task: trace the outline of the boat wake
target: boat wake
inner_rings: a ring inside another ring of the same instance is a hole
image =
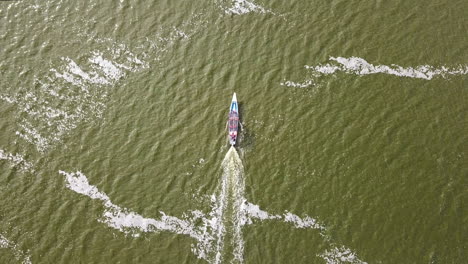
[[[464,75],[468,74],[468,66],[460,66],[456,68],[441,67],[439,68],[428,65],[422,65],[415,67],[404,67],[392,64],[391,66],[383,65],[374,65],[361,58],[355,57],[346,58],[342,57],[330,57],[330,61],[336,62],[315,66],[305,66],[305,68],[310,69],[319,74],[328,75],[339,71],[351,74],[361,75],[376,74],[380,73],[404,77],[415,78],[429,80],[439,76],[445,78],[454,75]]]
[[[318,77],[326,75],[332,75],[340,72],[348,74],[359,75],[357,76],[376,74],[384,74],[402,77],[428,80],[432,80],[436,78],[444,78],[446,79],[452,76],[460,76],[468,74],[468,66],[464,65],[460,65],[456,67],[449,67],[445,66],[437,67],[429,65],[421,65],[414,67],[405,67],[393,64],[389,65],[375,65],[368,62],[365,59],[357,57],[351,57],[347,58],[343,57],[330,57],[329,63],[323,64],[319,64],[314,66],[306,65],[304,67],[311,71],[312,78],[298,82],[287,80],[280,83],[283,86],[298,88],[306,88],[315,84],[314,80]]]
[[[220,185],[220,191],[217,197],[214,209],[214,225],[215,229],[216,245],[215,249],[216,254],[213,263],[222,263],[226,262],[237,263],[242,263],[244,246],[242,235],[242,226],[245,222],[245,213],[243,205],[245,200],[244,195],[245,190],[243,167],[242,162],[235,148],[231,146],[222,163],[222,173]]]
[[[243,263],[244,249],[244,243],[242,230],[244,225],[251,225],[258,221],[270,220],[291,224],[294,228],[303,229],[316,229],[329,245],[329,249],[318,256],[324,259],[326,263],[364,263],[348,247],[335,245],[326,234],[326,228],[315,219],[309,216],[301,217],[287,211],[282,214],[271,214],[263,210],[257,205],[248,202],[245,197],[244,169],[240,156],[232,145],[221,163],[221,177],[217,192],[211,196],[212,205],[208,214],[198,210],[190,211],[180,217],[170,216],[160,210],[160,218],[150,218],[144,217],[126,208],[121,207],[113,203],[108,195],[101,191],[97,187],[90,184],[86,176],[81,171],[73,172],[58,171],[61,175],[65,176],[66,186],[71,190],[87,196],[92,199],[101,201],[105,208],[102,216],[98,221],[106,224],[110,227],[137,238],[142,233],[167,231],[177,234],[189,236],[196,241],[192,246],[192,251],[199,259],[204,259],[209,263]]]
[[[234,15],[242,15],[253,12],[256,13],[273,13],[269,10],[263,7],[256,4],[252,1],[242,0],[232,0],[228,5],[220,3],[219,2],[220,9],[224,11],[225,14]]]
[[[21,154],[14,154],[3,151],[5,150],[0,149],[0,160],[4,160],[9,162],[11,167],[17,167],[21,170],[25,172],[34,172],[32,163],[28,162]]]
[[[7,239],[7,238],[0,234],[0,248],[6,248],[11,250],[17,261],[21,261],[22,264],[31,264],[30,256],[21,250],[20,251],[19,246]]]
[[[33,88],[19,89],[21,91],[0,93],[0,100],[13,105],[15,109],[18,129],[15,133],[16,136],[34,146],[40,153],[44,153],[63,139],[68,133],[76,128],[79,124],[87,121],[91,122],[101,119],[106,107],[105,103],[111,88],[121,79],[132,72],[136,72],[147,67],[146,63],[138,59],[136,55],[129,51],[122,49],[109,49],[104,52],[96,50],[86,55],[87,60],[79,64],[69,57],[63,57],[53,63],[57,65],[51,68],[41,78],[35,78]],[[122,56],[113,55],[116,52],[121,52]]]
[[[161,64],[165,55],[170,52],[172,47],[181,42],[188,40],[204,26],[206,20],[201,14],[196,14],[178,27],[162,28],[154,36],[136,40],[131,43],[103,37],[97,37],[84,29],[82,24],[70,28],[73,34],[79,37],[80,42],[86,39],[79,56],[71,54],[50,59],[50,63],[39,69],[30,69],[34,76],[32,81],[24,84],[20,87],[2,87],[0,94],[0,103],[11,105],[14,112],[13,118],[16,122],[15,137],[32,146],[42,155],[62,142],[71,132],[84,123],[101,122],[107,109],[110,97],[116,88],[126,87],[123,80],[150,67],[154,67]],[[93,21],[84,21],[90,25],[95,25]],[[40,7],[40,12],[47,12]]]

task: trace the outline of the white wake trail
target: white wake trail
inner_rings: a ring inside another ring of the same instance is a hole
[[[106,209],[103,214],[103,218],[99,221],[126,234],[138,237],[140,233],[164,231],[168,231],[177,234],[187,235],[197,240],[198,245],[192,245],[192,249],[195,254],[201,258],[205,258],[210,250],[210,246],[213,239],[206,231],[208,223],[204,220],[202,226],[195,227],[194,223],[205,215],[199,211],[192,211],[190,218],[186,216],[182,219],[172,216],[167,215],[163,212],[159,212],[161,215],[160,219],[147,218],[140,215],[127,209],[114,204],[104,192],[99,191],[97,187],[90,185],[85,175],[79,171],[70,173],[63,171],[59,171],[66,179],[66,186],[70,189],[76,192],[87,196],[93,199],[102,201]]]
[[[26,254],[26,253],[19,249],[17,245],[9,240],[7,238],[0,234],[0,248],[6,248],[10,249],[15,257],[19,262],[20,260],[22,264],[31,264],[30,256]]]
[[[252,1],[242,0],[231,0],[230,5],[224,6],[220,4],[220,8],[227,14],[232,15],[241,15],[253,12],[258,13],[272,13],[271,11],[264,8],[263,7],[256,4]]]
[[[332,75],[340,72],[350,74],[362,76],[364,75],[379,74],[384,74],[408,78],[431,80],[435,78],[444,78],[446,79],[452,76],[468,75],[468,65],[460,65],[453,67],[444,66],[438,67],[427,65],[421,65],[413,67],[405,67],[394,64],[388,65],[375,65],[368,62],[365,59],[357,57],[351,57],[347,58],[343,57],[329,57],[330,62],[325,64],[319,64],[314,66],[306,65],[304,67],[312,72],[312,76],[299,82],[288,80],[283,80],[279,85],[295,88],[307,88],[315,85],[316,78],[325,75]]]
[[[326,75],[333,74],[337,72],[343,72],[351,74],[362,75],[377,74],[379,73],[411,78],[416,78],[428,80],[431,80],[436,77],[441,77],[446,78],[450,76],[463,75],[468,74],[468,66],[448,67],[444,66],[440,67],[436,67],[428,65],[422,65],[414,67],[404,67],[393,64],[389,66],[387,65],[374,65],[366,61],[365,59],[357,57],[351,57],[347,58],[343,57],[329,57],[332,62],[327,64],[314,66],[305,66],[305,68],[312,70],[316,73]]]
[[[324,240],[330,242],[329,249],[326,249],[323,253],[316,255],[322,258],[328,264],[368,264],[360,259],[359,258],[356,253],[344,246],[339,246],[329,240],[331,240],[326,234],[326,227],[318,222],[320,221],[308,216],[302,217],[302,218],[297,215],[287,212],[283,214],[270,214],[262,209],[257,205],[245,202],[243,206],[243,209],[245,216],[244,224],[253,224],[253,220],[258,220],[262,221],[267,220],[274,220],[281,221],[285,223],[292,224],[294,228],[303,229],[315,229],[320,231],[320,236],[324,238]]]
[[[245,221],[243,206],[245,200],[244,195],[245,191],[244,176],[244,171],[242,162],[235,148],[231,146],[222,163],[222,175],[220,184],[221,188],[213,211],[215,216],[214,226],[216,241],[216,255],[213,263],[218,263],[230,261],[236,263],[243,263],[243,259],[244,243],[242,233],[242,227]],[[224,249],[233,249],[232,253]]]
[[[0,160],[4,160],[10,162],[11,166],[13,167],[17,167],[24,171],[28,171],[32,172],[33,170],[33,164],[25,160],[24,156],[20,154],[16,153],[16,154],[9,153],[1,149],[0,150]]]
[[[327,250],[326,249],[324,253],[318,255],[318,256],[323,258],[326,262],[326,264],[339,264],[343,263],[356,264],[367,264],[367,262],[365,262],[359,259],[356,254],[349,249],[344,246],[340,246],[342,247],[335,247],[331,249]]]
[[[242,235],[242,227],[246,221],[244,190],[245,188],[242,162],[233,146],[226,155],[221,165],[222,173],[219,191],[218,195],[212,195],[212,205],[211,211],[207,216],[200,211],[191,211],[190,216],[184,215],[183,219],[167,215],[163,212],[159,212],[161,215],[160,219],[146,218],[125,208],[120,207],[112,202],[108,195],[101,191],[97,187],[90,184],[86,176],[81,171],[73,172],[58,171],[66,180],[66,185],[69,189],[93,199],[101,201],[106,208],[102,217],[99,221],[126,234],[137,236],[142,232],[151,232],[166,231],[189,236],[196,239],[197,243],[191,247],[195,255],[206,260],[210,263],[243,263],[244,242]],[[195,225],[201,221],[202,224]]]
[[[112,87],[120,80],[131,73],[146,68],[147,64],[139,59],[134,53],[119,47],[105,50],[95,50],[84,55],[88,60],[78,63],[68,57],[64,57],[54,60],[55,67],[51,67],[47,73],[39,72],[40,78],[34,78],[34,87],[14,89],[18,91],[0,93],[0,100],[15,106],[18,129],[15,133],[21,139],[35,146],[39,152],[44,153],[63,139],[68,133],[76,128],[81,123],[101,119],[106,108],[105,101]]]
[[[189,216],[183,215],[182,219],[159,212],[162,216],[158,219],[148,218],[114,204],[108,196],[97,188],[89,183],[85,175],[79,171],[71,172],[59,171],[66,179],[66,186],[70,189],[93,199],[101,201],[106,208],[102,217],[99,221],[126,234],[139,237],[140,233],[165,231],[188,236],[195,239],[196,243],[192,245],[192,252],[199,258],[205,259],[209,263],[244,263],[244,243],[242,229],[244,225],[250,225],[258,221],[280,221],[299,229],[312,229],[319,230],[321,235],[326,241],[330,240],[325,233],[326,229],[318,220],[308,216],[301,217],[287,211],[281,214],[271,214],[263,210],[257,205],[247,202],[245,194],[244,169],[240,158],[235,148],[231,146],[221,164],[222,172],[218,193],[211,196],[212,204],[211,211],[207,214],[197,210],[191,211]],[[330,248],[318,256],[323,258],[327,263],[364,263],[348,248],[330,243]]]

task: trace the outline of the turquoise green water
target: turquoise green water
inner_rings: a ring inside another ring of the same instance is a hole
[[[308,1],[166,1],[148,2],[116,1],[0,1],[0,263],[400,263],[468,263],[468,128],[468,30],[466,1]],[[236,151],[228,149],[225,126],[232,92],[237,92],[244,128]],[[306,219],[319,223],[301,226]],[[166,219],[161,212],[176,219]]]

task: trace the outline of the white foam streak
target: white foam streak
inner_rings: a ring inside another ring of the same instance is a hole
[[[228,182],[223,172],[221,183],[221,191],[218,198],[213,195],[212,198],[213,207],[210,213],[211,219],[207,220],[210,226],[213,231],[213,235],[215,238],[213,249],[208,252],[209,256],[215,252],[214,260],[212,256],[210,256],[211,263],[220,263],[222,259],[221,253],[224,247],[224,243],[223,239],[226,231],[223,220],[224,213],[226,209],[228,201],[228,193],[227,195]]]
[[[34,145],[35,145],[38,150],[38,151],[43,152],[48,148],[51,143],[52,140],[56,139],[55,137],[51,138],[46,138],[39,133],[31,124],[31,123],[23,119],[23,123],[18,124],[22,128],[22,132],[18,131],[15,132],[16,135],[28,142]]]
[[[270,215],[268,212],[261,210],[259,206],[257,205],[252,204],[246,201],[245,201],[242,206],[242,211],[246,212],[245,213],[245,219],[243,220],[243,224],[252,224],[252,217],[253,219],[266,220],[276,219],[280,219],[283,217],[280,215]]]
[[[131,229],[136,229],[143,232],[148,232],[156,230],[169,230],[181,234],[187,234],[192,235],[190,232],[190,225],[188,222],[172,217],[168,216],[161,212],[162,216],[161,221],[150,218],[145,218],[138,214],[122,208],[112,203],[109,197],[105,193],[101,192],[94,186],[89,184],[88,180],[85,175],[78,171],[74,173],[68,173],[64,171],[59,171],[59,173],[65,176],[67,182],[66,186],[70,189],[76,192],[87,196],[93,199],[101,200],[107,209],[104,213],[104,218],[102,221],[112,227],[126,233],[131,233]]]
[[[32,163],[29,162],[25,160],[25,159],[22,155],[18,154],[14,154],[5,152],[4,150],[0,149],[0,160],[4,160],[9,161],[12,165],[14,167],[18,167],[22,170],[24,171],[28,171],[32,170],[33,166]]]
[[[212,236],[207,232],[207,228],[210,224],[207,219],[204,219],[204,214],[199,211],[191,211],[192,217],[184,217],[187,219],[180,219],[176,217],[167,215],[163,212],[159,212],[161,215],[160,219],[147,218],[140,215],[125,208],[122,208],[114,204],[104,192],[99,191],[97,187],[89,184],[87,177],[79,171],[70,173],[63,171],[58,172],[66,177],[66,186],[71,190],[89,197],[93,199],[102,201],[106,209],[103,214],[103,218],[99,221],[126,234],[129,234],[136,237],[139,236],[139,232],[148,232],[169,231],[178,234],[187,235],[197,240],[197,245],[192,245],[192,250],[198,257],[207,259],[209,254],[212,250],[211,243],[213,240]],[[199,227],[193,224],[202,218],[202,223]]]
[[[245,219],[245,212],[241,209],[245,201],[244,194],[245,196],[244,169],[241,160],[235,148],[232,145],[227,155],[231,155],[230,160],[227,160],[228,163],[223,164],[223,166],[227,166],[227,169],[231,172],[230,179],[232,191],[232,209],[233,211],[232,216],[234,252],[233,251],[234,260],[238,263],[243,263],[244,247],[243,232],[242,234],[243,219]]]
[[[22,88],[16,95],[0,94],[0,99],[17,107],[18,130],[15,134],[22,139],[35,146],[38,151],[43,153],[62,140],[62,138],[84,121],[90,121],[100,119],[106,107],[105,103],[110,87],[129,73],[147,67],[146,63],[126,49],[124,45],[118,45],[118,49],[108,49],[107,53],[100,51],[90,52],[84,62],[79,64],[72,59],[67,57],[60,58],[58,67],[48,69],[49,73],[36,80],[35,87],[24,92]]]
[[[231,14],[238,15],[246,14],[252,12],[265,13],[269,12],[269,11],[262,7],[257,5],[254,3],[250,1],[244,0],[233,0],[232,2],[232,6],[228,8],[224,8],[224,12],[227,14]]]
[[[323,253],[319,255],[318,256],[323,258],[326,262],[328,264],[339,264],[343,263],[360,264],[367,264],[367,262],[364,262],[357,257],[357,255],[348,248],[347,248],[343,246],[341,247],[336,247],[332,249],[327,250]]]
[[[70,189],[76,192],[87,196],[93,199],[96,199],[104,201],[108,207],[114,206],[110,201],[109,197],[104,193],[100,192],[95,186],[89,184],[88,180],[85,175],[78,171],[74,173],[68,173],[64,171],[59,171],[59,173],[65,176],[67,181],[66,186]]]
[[[88,91],[87,84],[101,84],[103,85],[110,84],[109,80],[103,76],[99,75],[94,71],[85,72],[76,62],[69,58],[66,57],[61,59],[68,63],[65,67],[66,71],[59,73],[56,69],[51,69],[52,72],[54,72],[57,78],[61,78],[70,83],[77,86],[81,87],[84,91]]]
[[[10,249],[17,260],[24,264],[31,264],[30,256],[29,256],[24,252],[22,250],[18,249],[18,246],[7,239],[7,238],[0,234],[0,248],[6,248]]]
[[[287,212],[282,215],[276,214],[269,214],[268,212],[261,210],[259,206],[246,202],[245,202],[243,207],[246,217],[245,224],[253,224],[252,219],[257,219],[262,221],[267,220],[277,220],[292,224],[295,228],[302,229],[311,229],[320,230],[320,235],[328,240],[329,240],[325,234],[326,230],[325,226],[321,225],[316,219],[306,216],[302,218],[297,215]],[[358,258],[356,253],[352,252],[349,248],[342,246],[326,250],[326,251],[318,256],[323,258],[327,264],[338,264],[342,263],[363,264],[368,264],[362,261]]]
[[[391,66],[383,65],[375,65],[368,63],[365,59],[356,57],[345,58],[343,57],[330,57],[330,61],[335,61],[339,65],[330,63],[316,66],[304,66],[308,69],[312,69],[315,73],[327,75],[332,74],[340,71],[351,74],[362,75],[376,74],[380,73],[404,77],[424,79],[427,80],[431,80],[436,77],[441,77],[446,78],[453,75],[464,75],[468,74],[468,66],[460,66],[456,68],[449,68],[444,66],[439,68],[428,65],[422,65],[414,67],[404,67],[393,64]]]
[[[225,233],[229,232],[233,234],[230,244],[234,249],[231,258],[239,263],[243,262],[244,243],[241,229],[244,223],[246,211],[241,209],[245,202],[242,164],[234,148],[231,148],[222,164],[223,171],[220,192],[217,196],[212,195],[212,209],[207,216],[199,211],[192,211],[190,217],[186,216],[182,219],[167,215],[163,212],[159,212],[161,215],[160,219],[146,218],[127,209],[115,205],[105,193],[89,183],[87,177],[79,171],[70,173],[63,171],[58,172],[66,178],[66,186],[71,190],[96,200],[100,200],[106,208],[101,219],[99,221],[122,232],[136,236],[141,232],[169,231],[178,234],[187,235],[197,240],[197,244],[192,246],[193,253],[211,263],[221,263],[227,255],[223,252],[225,244]]]
[[[289,212],[284,214],[284,221],[287,222],[291,223],[297,228],[304,228],[321,229],[325,229],[324,226],[319,225],[317,221],[317,220],[312,218],[308,216],[301,218],[298,216]]]
[[[308,216],[306,216],[303,218],[289,212],[284,213],[283,215],[275,214],[269,214],[268,212],[261,210],[259,206],[246,202],[243,205],[242,210],[245,211],[246,218],[244,221],[245,224],[253,224],[252,219],[265,220],[280,220],[284,222],[293,224],[295,228],[307,228],[325,230],[325,227],[319,224],[317,220]]]
[[[213,233],[214,241],[214,245],[207,252],[209,256],[208,260],[212,263],[220,263],[227,260],[225,258],[231,258],[239,263],[243,263],[243,259],[244,243],[242,235],[242,227],[246,221],[245,212],[242,208],[245,200],[244,195],[244,190],[245,186],[243,176],[243,166],[235,148],[231,147],[227,153],[222,163],[222,173],[220,185],[220,193],[216,196],[212,196],[213,207],[211,213],[209,214],[211,218],[207,220]],[[233,250],[231,257],[228,252],[224,252],[225,245],[227,242]],[[226,232],[232,233],[232,238],[226,241]]]
[[[142,232],[149,232],[168,231],[177,234],[187,235],[195,239],[197,243],[192,245],[192,252],[199,258],[205,259],[210,263],[220,263],[229,261],[243,264],[244,243],[242,231],[242,227],[247,224],[253,224],[253,220],[275,220],[290,224],[295,228],[320,230],[320,236],[325,237],[325,227],[315,219],[308,216],[301,217],[287,211],[282,214],[271,214],[263,210],[257,205],[247,202],[244,196],[245,188],[242,162],[239,157],[235,148],[231,146],[222,163],[222,174],[220,183],[219,194],[211,196],[212,207],[210,212],[206,215],[200,211],[191,211],[191,216],[184,215],[182,219],[159,212],[161,215],[160,219],[147,218],[129,210],[115,205],[105,193],[89,183],[85,175],[79,171],[70,173],[63,171],[58,172],[66,177],[66,186],[71,190],[96,200],[100,200],[106,208],[102,217],[99,221],[126,234],[137,236]],[[319,256],[329,263],[362,263],[351,250],[342,246],[328,250]],[[225,252],[225,248],[232,248],[233,252]]]
[[[324,65],[323,65],[312,67],[314,66],[307,66],[306,64],[305,68],[310,69],[312,69],[320,73],[328,75],[328,74],[332,74],[336,72],[337,71],[341,70],[341,68],[337,66],[328,64]]]
[[[281,82],[280,85],[289,87],[302,88],[306,88],[312,85],[314,85],[313,84],[312,80],[307,80],[303,82],[302,83],[290,81]]]
[[[146,218],[134,212],[129,211],[126,209],[122,209],[114,205],[111,207],[107,207],[112,210],[106,210],[103,214],[104,218],[101,222],[105,223],[109,226],[129,234],[133,228],[142,232],[163,231],[170,231],[179,234],[183,234],[198,238],[199,236],[193,232],[193,226],[187,221],[181,220],[175,217],[167,216],[161,211],[162,216],[160,221],[152,218]],[[134,231],[134,235],[138,236]]]
[[[1,235],[0,236],[0,247],[5,248],[7,248],[8,247],[10,243],[6,238]]]
[[[111,80],[115,81],[118,80],[124,76],[124,74],[123,69],[128,70],[130,70],[130,68],[122,64],[114,63],[108,60],[103,58],[101,53],[97,52],[93,52],[93,56],[88,60],[98,66],[103,72],[106,80],[110,81]]]

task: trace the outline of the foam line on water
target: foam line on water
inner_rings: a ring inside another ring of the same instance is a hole
[[[302,82],[285,81],[280,83],[280,85],[289,87],[302,88],[306,88],[314,84],[312,80],[306,80]]]
[[[319,224],[317,220],[308,216],[306,216],[303,218],[289,212],[288,212],[283,215],[284,222],[291,223],[297,228],[307,228],[324,230],[326,228],[325,227]]]
[[[339,247],[335,247],[331,249],[327,249],[324,253],[317,255],[322,258],[326,261],[327,264],[340,264],[344,263],[359,264],[366,264],[368,263],[361,260],[357,257],[356,253],[352,252],[350,249],[343,246]]]
[[[31,162],[26,161],[23,155],[19,154],[15,154],[9,153],[1,149],[0,150],[0,160],[4,160],[9,161],[12,167],[17,167],[24,171],[31,171],[33,170],[33,166]]]
[[[166,215],[163,211],[158,213],[162,216],[158,219],[144,217],[128,209],[115,205],[107,195],[96,187],[90,184],[86,176],[79,171],[73,172],[58,171],[66,180],[66,186],[71,190],[102,202],[105,208],[102,217],[98,221],[124,233],[134,236],[138,236],[142,233],[151,232],[167,231],[177,234],[186,235],[197,240],[196,244],[192,244],[192,252],[199,258],[205,259],[209,263],[243,263],[244,245],[242,226],[249,224],[255,224],[254,220],[263,221],[267,220],[278,221],[289,224],[298,229],[313,229],[320,230],[320,235],[327,241],[331,240],[325,235],[326,228],[317,220],[308,216],[302,217],[287,211],[282,214],[272,214],[262,209],[257,205],[248,202],[244,197],[245,193],[244,172],[242,162],[235,148],[231,147],[224,158],[221,164],[222,173],[217,194],[211,195],[211,210],[206,214],[197,210],[191,211],[180,218]],[[331,243],[331,248],[319,255],[328,263],[364,263],[350,249],[343,246],[339,247]],[[228,247],[233,252],[227,252]]]
[[[225,156],[221,164],[222,174],[217,195],[211,195],[212,209],[207,220],[210,224],[213,240],[212,250],[208,253],[210,254],[207,260],[211,263],[221,263],[228,262],[243,263],[243,259],[244,243],[242,235],[242,228],[245,217],[244,215],[245,211],[241,209],[245,200],[244,195],[244,191],[243,166],[235,148],[231,147]],[[233,248],[233,252],[226,252],[225,248]]]
[[[109,84],[108,79],[103,76],[98,75],[95,71],[89,72],[84,71],[76,62],[71,59],[67,57],[61,57],[62,60],[67,63],[63,72],[60,72],[54,68],[50,70],[53,72],[57,78],[60,78],[71,84],[75,85],[81,88],[84,92],[89,92],[86,83],[91,84],[104,84],[102,85]]]
[[[245,201],[241,209],[245,212],[246,219],[245,217],[243,224],[253,224],[252,219],[257,219],[262,221],[265,220],[278,220],[283,222],[292,224],[296,228],[307,228],[314,229],[325,230],[325,226],[319,224],[318,220],[308,216],[302,218],[290,212],[286,212],[283,214],[270,214],[262,209],[257,205],[252,204],[246,201]]]
[[[246,218],[243,224],[253,224],[252,219],[263,221],[268,220],[280,221],[286,223],[292,224],[295,228],[302,229],[313,229],[320,230],[320,236],[330,243],[330,248],[326,250],[321,254],[317,255],[325,260],[327,264],[339,264],[343,263],[360,264],[367,264],[367,263],[359,259],[356,253],[344,246],[336,246],[326,234],[326,227],[318,222],[320,221],[308,216],[302,218],[290,212],[286,212],[283,214],[271,214],[263,210],[257,205],[252,204],[245,201],[242,210],[244,210]]]
[[[317,74],[327,75],[336,73],[337,72],[343,72],[351,74],[362,75],[377,74],[379,73],[411,78],[416,78],[428,80],[431,80],[436,77],[448,78],[449,76],[464,75],[468,74],[468,66],[461,65],[457,67],[452,68],[444,66],[440,67],[436,67],[428,65],[422,65],[414,67],[404,67],[393,64],[389,66],[387,65],[374,65],[366,61],[365,59],[357,57],[351,57],[347,58],[343,57],[330,57],[331,63],[323,64],[324,65],[310,66],[306,65],[305,68],[312,70]]]
[[[253,12],[260,13],[270,13],[272,12],[256,4],[252,1],[242,0],[232,0],[230,6],[225,7],[221,7],[221,8],[226,14],[235,15],[241,15]]]
[[[115,205],[105,193],[98,190],[96,186],[89,184],[87,177],[79,171],[75,172],[58,171],[61,175],[65,176],[66,181],[66,185],[69,189],[86,196],[92,199],[99,200],[103,203],[105,210],[102,217],[99,221],[123,233],[138,237],[141,233],[167,231],[177,234],[186,235],[196,239],[198,244],[192,245],[192,252],[200,258],[209,260],[213,250],[213,243],[214,239],[211,231],[216,222],[216,218],[208,219],[202,211],[195,210],[190,212],[190,216],[184,215],[183,219],[168,215],[160,211],[161,217],[158,219],[144,217],[128,209]],[[202,224],[195,225],[200,219]]]
[[[159,61],[162,55],[168,52],[172,46],[182,40],[190,39],[202,27],[207,23],[205,16],[200,13],[193,14],[191,18],[177,27],[163,28],[156,35],[147,37],[146,40],[133,41],[131,48],[123,43],[118,42],[114,39],[98,37],[83,30],[81,26],[72,26],[75,35],[82,39],[87,38],[91,44],[99,43],[100,49],[88,50],[84,47],[79,59],[71,56],[64,56],[53,59],[45,71],[34,72],[35,76],[41,76],[34,79],[34,83],[28,87],[12,87],[10,93],[3,90],[0,94],[0,99],[16,107],[17,130],[14,134],[25,142],[34,146],[39,152],[44,153],[58,144],[71,131],[84,122],[93,122],[101,119],[106,108],[107,98],[113,86],[131,73],[139,71],[150,67],[148,61],[153,62]]]
[[[79,171],[70,173],[63,171],[58,172],[66,177],[66,186],[70,189],[76,192],[87,196],[92,199],[101,200],[106,208],[106,211],[104,212],[102,221],[110,226],[123,232],[135,234],[134,229],[136,229],[142,232],[149,232],[157,230],[170,231],[179,234],[185,234],[193,237],[198,238],[198,234],[191,232],[193,228],[189,222],[167,215],[163,212],[161,212],[161,220],[146,218],[136,213],[124,208],[115,205],[105,193],[100,191],[94,186],[89,184],[88,180],[84,174]]]
[[[263,210],[257,205],[248,202],[245,197],[245,193],[244,172],[242,162],[235,148],[231,147],[227,153],[222,163],[222,167],[223,171],[220,186],[220,193],[215,200],[217,202],[213,210],[217,216],[214,226],[218,229],[215,237],[217,241],[215,263],[219,263],[223,260],[222,256],[226,254],[224,251],[225,243],[232,243],[230,248],[234,248],[233,256],[233,260],[239,263],[243,263],[244,243],[242,233],[242,226],[253,223],[252,219],[261,220],[276,220],[291,224],[296,228],[308,228],[312,229],[325,230],[325,227],[319,223],[316,219],[306,216],[302,218],[290,212],[286,212],[283,214],[271,214]],[[228,231],[232,233],[233,237],[231,241],[226,241],[225,236]],[[231,226],[231,230],[226,230],[229,223]]]
[[[197,243],[192,246],[192,252],[197,256],[206,260],[210,263],[222,263],[226,256],[237,263],[243,263],[244,242],[242,235],[242,227],[246,219],[245,215],[246,211],[242,209],[245,203],[244,192],[243,165],[235,149],[231,147],[221,165],[222,169],[222,175],[220,183],[219,194],[211,196],[212,207],[209,213],[205,214],[200,211],[191,211],[189,216],[184,215],[183,219],[167,215],[163,212],[159,212],[161,215],[160,219],[146,218],[125,208],[120,207],[112,202],[108,195],[101,191],[97,187],[90,184],[86,176],[81,171],[73,172],[58,171],[61,175],[65,176],[66,187],[77,193],[87,196],[92,199],[101,201],[105,208],[103,215],[99,221],[126,234],[137,236],[142,232],[149,232],[166,231],[189,236],[196,239]],[[233,252],[224,252],[226,242],[233,248]],[[227,231],[229,235],[228,242],[226,235]]]
[[[10,249],[17,260],[24,264],[31,264],[30,256],[26,254],[26,253],[19,249],[17,245],[9,240],[4,236],[1,233],[0,236],[0,248],[5,248]]]
[[[265,211],[260,209],[260,206],[250,203],[245,200],[241,208],[244,213],[244,217],[243,222],[244,225],[249,224],[253,224],[253,223],[252,219],[267,220],[276,219],[280,219],[283,217],[280,215],[272,215]]]
[[[94,51],[92,54],[94,55],[88,60],[92,63],[96,65],[103,73],[105,77],[108,81],[114,81],[118,80],[124,76],[125,75],[124,70],[130,70],[131,68],[122,64],[116,63],[104,58],[103,59],[102,53]]]
[[[62,140],[62,138],[84,121],[96,120],[101,118],[106,107],[105,102],[111,87],[130,72],[135,72],[148,66],[130,51],[120,48],[101,51],[96,50],[86,54],[87,60],[79,64],[69,57],[63,57],[55,62],[56,66],[50,67],[47,74],[35,81],[34,89],[23,88],[16,94],[0,94],[0,100],[15,106],[18,129],[15,133],[18,137],[35,146],[38,151],[43,153]]]
[[[223,225],[229,224],[232,234],[232,241],[222,241],[225,242],[229,242],[234,250],[232,253],[233,259],[231,262],[234,261],[238,263],[243,263],[243,258],[244,244],[242,232],[242,228],[245,217],[245,213],[242,209],[245,200],[244,196],[245,192],[244,173],[242,162],[235,148],[231,146],[222,163],[223,172],[222,181],[223,186],[227,187],[228,191],[224,193],[225,197],[219,197],[222,199],[226,200],[228,205],[223,212],[224,216],[223,221],[225,222]],[[220,240],[223,240],[221,236]]]

